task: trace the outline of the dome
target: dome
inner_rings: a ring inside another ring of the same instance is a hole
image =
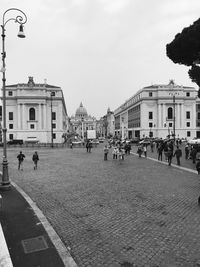
[[[76,111],[76,112],[75,116],[78,117],[86,117],[88,115],[87,112],[87,111],[83,106],[82,101],[79,107]]]

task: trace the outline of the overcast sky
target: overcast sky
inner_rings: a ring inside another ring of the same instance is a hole
[[[26,13],[28,20],[25,26],[26,39],[16,38],[18,31],[18,25],[11,21],[6,25],[6,83],[10,84],[28,82],[28,76],[33,76],[35,83],[43,83],[46,78],[48,84],[60,86],[63,91],[69,117],[75,113],[81,102],[90,114],[98,119],[106,114],[108,106],[113,111],[143,87],[158,83],[167,84],[170,79],[174,79],[176,84],[197,87],[188,77],[188,67],[182,65],[174,64],[166,55],[166,44],[171,42],[177,33],[181,32],[183,28],[192,24],[200,15],[200,0],[194,0],[62,0],[1,0],[1,25],[3,12],[9,8],[13,7],[21,9]],[[7,14],[12,17],[13,13]]]

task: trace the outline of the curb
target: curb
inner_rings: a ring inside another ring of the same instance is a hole
[[[10,255],[8,250],[7,245],[3,232],[1,225],[0,223],[0,249],[1,247],[0,252],[0,266],[3,267],[13,267],[13,266]]]

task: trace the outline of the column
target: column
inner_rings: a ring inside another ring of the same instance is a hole
[[[161,106],[162,105],[158,104],[158,130],[161,126]]]
[[[25,111],[25,104],[22,104],[22,129],[25,130],[26,128],[27,115],[28,115]]]
[[[17,107],[17,118],[18,118],[17,122],[17,126],[18,130],[21,130],[21,119],[20,108],[20,104],[18,104]]]
[[[46,104],[44,104],[43,109],[43,126],[46,131],[47,131],[47,108]]]

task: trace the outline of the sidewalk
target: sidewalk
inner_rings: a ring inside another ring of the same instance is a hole
[[[69,254],[67,255],[68,259],[63,261],[43,225],[36,215],[33,209],[17,189],[12,185],[10,191],[1,191],[0,194],[2,197],[2,206],[0,209],[0,236],[2,233],[2,228],[5,239],[1,236],[0,243],[0,267],[37,267],[35,266],[44,267],[51,267],[76,266]],[[8,250],[11,258],[11,262],[9,258]],[[7,250],[5,249],[7,244]]]

